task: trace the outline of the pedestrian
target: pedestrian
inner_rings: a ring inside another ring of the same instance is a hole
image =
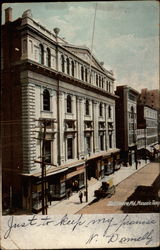
[[[83,195],[83,194],[80,190],[79,192],[79,195],[80,203],[84,202],[82,201]]]
[[[136,160],[135,164],[136,162],[136,171],[138,168],[138,161]]]

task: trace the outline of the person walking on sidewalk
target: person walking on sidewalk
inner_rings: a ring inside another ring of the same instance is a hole
[[[80,203],[84,202],[82,201],[83,195],[83,194],[80,190],[79,192],[79,195]]]

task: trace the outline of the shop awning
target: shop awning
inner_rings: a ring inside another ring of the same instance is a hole
[[[50,165],[46,166],[46,176],[54,175],[59,173],[64,172],[68,170],[70,168],[76,167],[81,165],[84,164],[84,160],[78,160],[80,161],[75,161],[64,165],[58,166],[52,166]],[[25,176],[29,176],[32,177],[30,176],[37,177],[41,177],[42,171],[41,173],[41,168],[39,171],[30,173],[31,174],[27,174],[25,173],[21,175]]]

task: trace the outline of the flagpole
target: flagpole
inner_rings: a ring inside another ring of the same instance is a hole
[[[91,46],[91,50],[90,63],[89,76],[89,80],[91,84],[91,68],[92,58],[93,44],[94,37],[95,27],[96,16],[97,8],[98,3],[96,3],[95,8],[94,18],[93,25],[92,35]]]

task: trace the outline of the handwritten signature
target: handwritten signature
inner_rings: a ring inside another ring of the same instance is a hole
[[[144,241],[145,245],[149,245],[153,240],[154,230],[153,226],[157,223],[155,219],[149,218],[144,220],[140,219],[134,220],[127,214],[127,215],[122,216],[120,220],[116,220],[116,218],[109,216],[97,217],[91,219],[81,214],[78,218],[73,219],[73,218],[66,214],[62,218],[53,220],[53,218],[48,216],[42,216],[32,215],[31,217],[27,218],[25,222],[16,222],[16,217],[10,216],[7,222],[7,229],[4,234],[4,239],[10,237],[13,230],[18,230],[24,228],[45,227],[50,225],[54,227],[65,227],[73,232],[74,231],[78,230],[83,227],[84,228],[93,228],[87,231],[92,231],[87,238],[85,242],[86,245],[90,244],[94,242],[95,243],[102,239],[105,239],[106,243],[112,243],[117,242],[123,244],[129,242],[137,242]],[[124,233],[127,227],[131,233],[134,226],[143,226],[143,234],[132,235],[128,236],[123,235],[123,231]],[[103,224],[102,230],[97,232],[97,226]],[[150,225],[150,230],[145,231],[145,225]],[[94,232],[95,227],[95,234]]]

